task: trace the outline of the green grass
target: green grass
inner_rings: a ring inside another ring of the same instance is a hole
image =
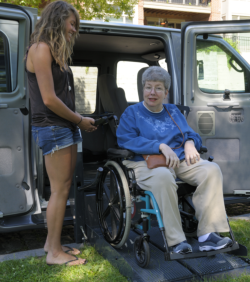
[[[250,258],[250,221],[242,220],[230,220],[230,225],[233,231],[235,238],[236,241],[243,245],[247,247],[248,253],[247,257]],[[245,273],[244,273],[237,277],[229,277],[226,273],[225,276],[220,279],[206,279],[203,281],[208,282],[215,282],[213,281],[220,282],[250,282],[250,275]],[[222,234],[225,236],[229,236],[229,234]]]
[[[117,282],[123,282],[128,281],[125,277],[120,274],[119,271],[100,255],[97,252],[93,247],[86,245],[79,257],[88,259],[88,263],[83,266],[75,266],[71,267],[63,266],[54,266],[50,267],[46,265],[45,256],[40,258],[34,257],[21,260],[13,260],[0,263],[0,282],[8,282],[12,281],[19,282],[63,282],[72,281],[76,282],[80,281]],[[246,246],[249,252],[248,256],[250,259],[250,221],[240,220],[231,220],[230,224],[234,233],[236,240],[240,243]],[[226,275],[221,279],[213,280],[209,279],[205,279],[206,282],[214,281],[223,282],[250,282],[250,274],[243,273],[240,277],[233,278]]]
[[[250,221],[242,220],[230,220],[230,225],[232,229],[236,240],[241,244],[247,247],[248,252],[248,256],[246,257],[250,258]]]
[[[118,272],[119,271],[100,255],[97,252],[92,246],[87,246],[82,250],[82,254],[78,257],[87,259],[88,263],[82,266],[73,266],[69,267],[65,266],[52,266],[50,267],[46,265],[45,256],[39,258],[35,257],[19,260],[13,260],[0,263],[0,281],[9,282],[15,281],[16,282],[61,282],[73,281],[76,282],[81,281],[116,282],[124,282],[128,280]]]

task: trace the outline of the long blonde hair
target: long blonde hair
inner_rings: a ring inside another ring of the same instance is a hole
[[[70,4],[64,1],[56,1],[47,5],[42,12],[41,16],[36,25],[34,31],[31,36],[30,46],[35,43],[44,42],[49,46],[51,53],[56,62],[60,67],[62,71],[67,68],[68,63],[71,63],[71,55],[73,52],[73,47],[75,40],[79,33],[79,26],[80,22],[79,15],[76,9]],[[76,19],[76,27],[75,25],[76,32],[71,39],[68,43],[65,36],[65,22],[67,18],[71,15],[72,12]]]

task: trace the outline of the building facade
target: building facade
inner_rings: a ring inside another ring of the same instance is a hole
[[[138,24],[145,25],[158,26],[174,28],[180,28],[182,22],[197,21],[215,21],[222,20],[221,15],[221,0],[139,0],[137,13],[138,17]]]
[[[221,15],[223,20],[246,20],[250,19],[250,0],[222,0],[222,4]]]

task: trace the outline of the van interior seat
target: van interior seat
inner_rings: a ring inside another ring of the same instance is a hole
[[[116,80],[114,76],[110,74],[104,74],[99,76],[97,83],[98,90],[100,98],[101,103],[103,107],[104,112],[112,113],[116,115],[119,120],[122,114],[128,106],[127,99],[126,101],[125,93],[123,89],[117,87]],[[116,135],[116,129],[114,121],[110,121],[106,132],[105,133],[105,138],[104,145],[105,149],[113,148],[117,146]]]
[[[105,112],[110,112],[115,114],[118,118],[118,120],[124,111],[128,106],[128,105],[123,88],[118,88],[116,82],[116,80],[114,76],[110,74],[104,74],[99,76],[97,84],[98,86],[98,90],[100,97],[101,103]]]
[[[145,68],[141,68],[138,73],[137,76],[137,87],[139,99],[140,102],[144,100],[143,95],[142,77],[142,76],[144,72],[148,67],[143,67]]]

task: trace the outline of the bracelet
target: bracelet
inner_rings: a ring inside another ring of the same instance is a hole
[[[81,116],[81,120],[76,124],[77,126],[81,123],[82,119],[82,118]]]

